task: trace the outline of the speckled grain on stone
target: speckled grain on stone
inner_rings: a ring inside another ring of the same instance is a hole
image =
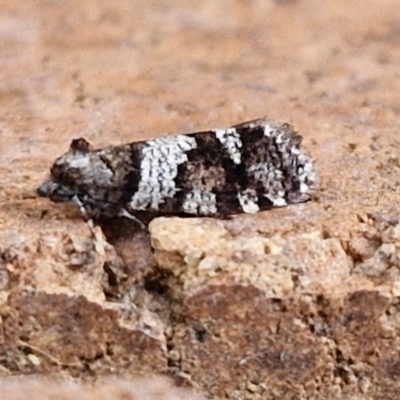
[[[307,231],[296,234],[278,233],[269,237],[264,237],[258,233],[233,235],[224,226],[230,223],[217,220],[158,218],[150,223],[150,231],[153,246],[158,264],[179,278],[184,289],[187,293],[200,290],[204,287],[222,284],[241,285],[250,285],[264,292],[267,297],[284,297],[293,291],[318,292],[326,293],[347,291],[346,282],[351,280],[351,263],[337,238],[323,238],[321,231]],[[190,237],[189,241],[184,239]]]
[[[102,379],[93,385],[81,384],[72,380],[52,380],[41,377],[36,377],[20,378],[11,377],[0,379],[0,396],[9,400],[25,400],[29,398],[33,400],[50,400],[56,398],[60,400],[74,400],[78,398],[81,400],[106,400],[110,399],[121,400],[199,400],[204,398],[187,390],[183,390],[175,388],[172,383],[161,377],[155,377],[151,379],[137,379],[133,380],[109,378],[110,379]]]

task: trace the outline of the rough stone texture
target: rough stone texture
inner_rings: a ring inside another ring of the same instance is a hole
[[[111,399],[120,400],[202,400],[204,398],[185,390],[175,388],[165,379],[158,378],[148,379],[125,380],[121,379],[109,379],[98,382],[94,385],[84,385],[68,380],[64,381],[60,380],[52,381],[45,379],[36,377],[27,379],[17,378],[4,378],[0,379],[0,394],[1,398],[9,400],[24,400],[28,399],[37,400],[76,400],[77,398],[81,400],[107,400]]]
[[[300,398],[307,399],[397,399],[400,394],[399,320],[400,276],[399,114],[400,12],[398,0],[364,1],[297,0],[145,1],[0,1],[0,374],[40,373],[91,380],[110,373],[129,375],[163,373],[216,399]],[[104,221],[103,234],[98,226],[92,234],[72,206],[55,204],[36,197],[33,190],[43,180],[54,158],[66,151],[72,138],[84,137],[96,146],[128,142],[167,134],[227,126],[264,115],[294,125],[304,137],[303,145],[314,158],[320,182],[311,203],[250,215],[240,215],[225,221],[202,219],[157,219],[150,224],[150,235],[121,221]]]
[[[240,217],[230,221],[209,221],[170,219],[157,219],[150,224],[150,231],[158,264],[171,274],[169,285],[176,301],[174,309],[175,319],[180,321],[175,327],[170,347],[177,354],[174,368],[188,373],[191,381],[222,398],[285,398],[288,392],[295,398],[342,398],[359,393],[367,394],[380,372],[379,381],[389,385],[392,378],[382,366],[393,362],[393,349],[396,345],[395,328],[389,326],[385,317],[395,285],[389,280],[377,287],[362,274],[352,273],[352,263],[337,238],[324,238],[321,232],[294,226],[284,233],[280,228],[267,232],[253,229]],[[385,341],[379,346],[379,337],[386,337]],[[307,228],[306,216],[300,218]],[[282,214],[291,214],[290,210],[281,210]],[[390,335],[391,346],[386,345]]]
[[[104,239],[98,227],[93,238],[87,225],[75,226],[66,219],[62,227],[58,221],[48,221],[38,233],[23,214],[18,220],[21,226],[10,226],[0,232],[0,240],[2,245],[0,271],[2,286],[1,295],[1,335],[0,358],[3,371],[11,373],[52,372],[69,368],[72,376],[89,376],[96,374],[131,370],[136,373],[165,371],[167,364],[165,359],[166,343],[163,332],[164,327],[159,316],[151,311],[151,307],[144,307],[124,299],[117,303],[107,302],[105,294],[109,285],[105,265],[117,266],[121,262],[113,249]],[[133,302],[136,295],[131,295]]]

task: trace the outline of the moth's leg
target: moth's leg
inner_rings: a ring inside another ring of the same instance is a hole
[[[98,248],[104,248],[104,240],[102,237],[102,229],[97,229],[96,231],[93,220],[90,214],[90,210],[87,209],[77,195],[75,195],[72,199],[72,200],[76,205],[82,218],[86,223],[89,229],[93,239],[93,244],[94,242],[95,246],[102,246]]]
[[[77,207],[81,216],[83,219],[87,224],[93,236],[96,238],[96,234],[95,232],[93,220],[89,214],[83,203],[76,194],[72,199],[72,200]]]
[[[131,220],[136,222],[143,230],[147,231],[147,227],[140,219],[123,208],[124,209],[121,209],[118,215],[120,217],[124,217]]]

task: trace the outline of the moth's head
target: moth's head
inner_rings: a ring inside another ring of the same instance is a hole
[[[50,178],[43,182],[37,189],[38,196],[47,197],[56,202],[70,201],[76,195],[87,194],[83,192],[85,185],[90,184],[90,177],[93,173],[93,169],[96,163],[96,155],[92,150],[91,146],[86,140],[81,138],[72,141],[68,152],[56,159],[50,171]]]

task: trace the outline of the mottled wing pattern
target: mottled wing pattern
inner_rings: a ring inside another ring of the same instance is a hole
[[[140,182],[138,189],[128,207],[129,211],[145,210],[169,214],[183,213],[194,215],[224,215],[240,212],[252,213],[261,210],[305,200],[308,187],[311,183],[311,175],[308,183],[302,183],[298,175],[301,170],[309,161],[305,156],[303,161],[298,148],[301,140],[288,125],[277,124],[266,119],[259,119],[228,128],[177,136],[172,136],[147,142],[148,149],[142,153]]]
[[[307,200],[309,190],[314,186],[314,175],[311,161],[300,149],[301,139],[288,124],[279,124],[265,118],[251,121],[225,129],[157,138],[152,140],[94,150],[83,138],[72,142],[70,150],[55,161],[51,169],[51,176],[37,190],[39,195],[48,197],[54,201],[77,201],[92,217],[118,215],[125,210],[129,213],[144,212],[175,215],[221,216],[239,212],[253,213],[261,210]]]

